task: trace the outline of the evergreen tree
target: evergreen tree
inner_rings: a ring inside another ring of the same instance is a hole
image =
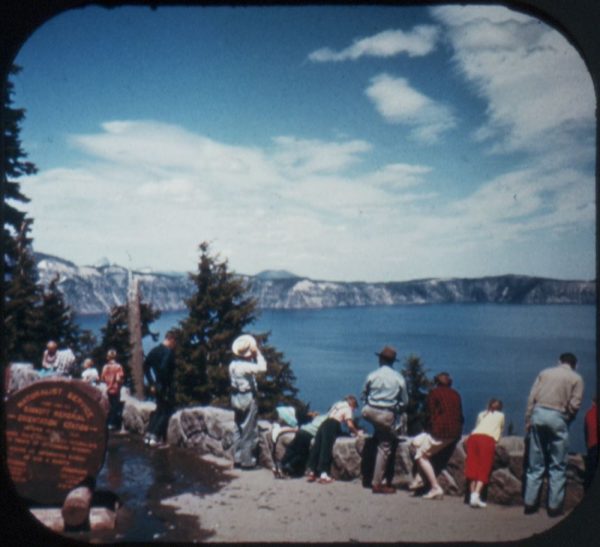
[[[118,353],[117,361],[123,366],[126,377],[126,384],[130,386],[131,378],[131,373],[129,365],[129,361],[131,356],[130,337],[128,323],[128,310],[127,305],[120,305],[112,308],[105,326],[101,328],[102,339],[100,345],[93,350],[92,356],[98,369],[101,370],[106,361],[106,355],[110,349],[114,349]],[[140,307],[140,317],[142,332],[142,339],[149,335],[155,343],[158,339],[158,333],[153,332],[150,327],[153,322],[160,317],[161,313],[150,304],[141,302]]]
[[[189,275],[196,288],[196,293],[186,302],[189,316],[183,320],[176,331],[177,340],[176,400],[179,405],[204,404],[225,407],[229,406],[229,383],[228,366],[233,357],[231,346],[236,337],[244,333],[257,317],[257,302],[248,295],[248,286],[240,277],[229,271],[228,262],[210,254],[208,242],[200,244],[200,256],[197,273]],[[295,379],[289,363],[284,362],[282,354],[267,344],[268,334],[254,334],[268,363],[267,373],[258,376],[259,408],[261,415],[272,415],[277,404],[303,404],[295,398],[297,391],[293,384]]]
[[[420,358],[414,355],[409,355],[405,361],[402,373],[407,383],[409,401],[407,407],[407,429],[408,435],[415,435],[423,431],[426,425],[427,415],[426,402],[427,394],[433,385],[433,381],[428,378],[425,368]]]
[[[81,334],[79,328],[74,319],[72,309],[65,303],[63,295],[58,288],[58,283],[59,279],[57,275],[50,283],[43,293],[41,310],[43,319],[43,328],[42,337],[46,340],[53,340],[57,343],[59,348],[70,348],[75,353],[77,357],[81,357],[81,346],[80,342]]]
[[[12,276],[5,295],[5,308],[4,329],[8,360],[15,362],[20,361],[32,363],[39,366],[45,345],[41,290],[37,284],[37,271],[31,249],[31,240],[28,236],[32,220],[24,220],[18,234],[14,239],[16,254],[12,271]]]
[[[8,293],[9,287],[18,271],[23,275],[23,257],[17,256],[24,251],[23,242],[19,237],[25,220],[25,213],[15,207],[15,203],[25,203],[29,201],[20,189],[19,177],[36,173],[36,168],[34,164],[26,160],[27,155],[22,148],[19,137],[26,110],[14,108],[13,103],[14,86],[9,77],[4,90],[2,107],[4,148],[4,166],[5,180],[1,182],[3,188],[4,200],[0,207],[0,218],[2,226],[1,240],[0,285],[1,290],[0,317],[4,316],[7,322],[0,331],[0,360],[3,364],[9,359],[32,357],[34,348],[31,344],[23,345],[23,340],[15,340],[15,324],[23,325],[24,316],[29,313],[24,310],[20,311],[21,319],[17,318],[14,298],[18,293],[23,297],[23,277],[18,282],[22,286],[13,288],[10,297]],[[17,75],[21,69],[13,64],[9,76]],[[7,298],[13,299],[13,305],[8,305]],[[12,319],[8,319],[9,309]],[[11,355],[9,351],[17,351]]]

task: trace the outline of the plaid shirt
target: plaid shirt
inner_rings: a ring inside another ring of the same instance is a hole
[[[429,432],[434,438],[439,440],[452,439],[460,439],[462,432],[462,428],[464,421],[462,410],[461,398],[457,391],[449,387],[439,386],[433,389],[427,396],[427,407],[429,418]]]

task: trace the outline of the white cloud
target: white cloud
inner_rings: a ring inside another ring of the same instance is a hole
[[[316,62],[335,62],[358,59],[365,56],[374,57],[390,57],[401,54],[406,54],[411,57],[425,56],[434,51],[438,37],[439,29],[431,25],[419,25],[409,32],[398,30],[387,30],[370,37],[358,39],[350,46],[338,52],[327,48],[318,49],[309,55],[309,60]]]
[[[449,107],[435,101],[413,88],[405,78],[399,78],[383,73],[373,78],[365,92],[374,104],[378,112],[390,123],[407,125],[412,127],[412,137],[416,140],[423,143],[431,143],[436,142],[442,133],[451,129],[457,124]]]
[[[552,153],[558,151],[564,156],[565,145],[571,140],[572,144],[568,147],[569,153],[579,154],[583,135],[588,159],[594,155],[589,151],[594,121],[595,99],[592,81],[580,56],[561,34],[538,20],[502,7],[469,7],[445,6],[433,8],[432,13],[437,20],[445,25],[450,42],[454,50],[453,61],[457,69],[472,85],[477,94],[487,102],[487,120],[474,135],[477,139],[490,141],[491,150],[496,152],[521,151]]]
[[[48,170],[23,180],[23,191],[33,199],[28,208],[34,219],[35,248],[82,263],[95,263],[102,255],[122,264],[166,270],[194,270],[198,242],[208,240],[229,259],[233,270],[251,274],[267,268],[283,268],[319,279],[394,280],[437,275],[484,275],[501,262],[523,265],[524,273],[534,273],[539,266],[522,260],[523,246],[535,240],[537,249],[547,248],[546,256],[557,256],[556,241],[581,228],[590,233],[594,222],[593,183],[576,170],[522,169],[487,182],[468,196],[453,201],[437,193],[430,183],[431,167],[397,162],[366,172],[360,162],[372,150],[368,142],[356,140],[336,141],[303,140],[292,136],[275,138],[271,147],[263,149],[231,146],[174,126],[149,122],[106,123],[98,134],[72,138],[90,154],[89,161],[77,168]],[[242,171],[230,170],[230,165],[244,165]],[[163,149],[154,147],[163,138]]]

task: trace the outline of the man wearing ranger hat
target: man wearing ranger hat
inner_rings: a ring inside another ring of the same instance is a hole
[[[362,412],[363,417],[374,426],[374,435],[377,445],[377,452],[372,483],[372,493],[391,494],[395,492],[394,486],[383,484],[386,467],[391,454],[395,439],[394,427],[399,413],[403,411],[408,403],[408,394],[405,379],[397,372],[393,370],[393,364],[397,361],[395,349],[389,346],[385,346],[380,353],[376,353],[379,359],[379,368],[370,373],[367,377],[363,391],[363,398],[366,403]]]
[[[258,348],[256,340],[250,335],[240,335],[232,344],[233,359],[229,366],[229,372],[231,388],[231,404],[234,410],[236,427],[234,438],[234,464],[238,465],[243,468],[253,468],[256,464],[255,454],[258,441],[258,406],[255,399],[256,389],[256,383],[255,374],[267,372],[267,364],[262,354]]]

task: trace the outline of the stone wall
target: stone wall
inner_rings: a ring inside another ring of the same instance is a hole
[[[232,445],[235,427],[233,411],[219,408],[198,406],[177,411],[171,418],[168,429],[167,442],[173,445],[194,448],[198,453],[233,461]],[[525,443],[522,437],[508,436],[502,438],[496,448],[495,462],[486,494],[489,502],[510,505],[522,504],[522,498]],[[341,480],[361,480],[366,487],[369,481],[369,462],[373,462],[375,446],[370,436],[353,437],[343,436],[336,440],[333,450],[332,477]],[[465,455],[464,436],[454,449],[438,478],[447,495],[465,496],[467,486],[464,475]],[[293,433],[282,433],[274,444],[272,434],[273,424],[260,420],[259,425],[259,464],[272,469],[275,460],[281,460],[289,443],[293,438]],[[132,433],[143,434],[147,426],[150,414],[154,409],[154,403],[140,401],[126,396],[123,417],[124,427]],[[566,510],[574,507],[583,497],[584,460],[580,454],[571,454],[569,458],[567,474]],[[407,488],[412,479],[413,463],[409,451],[410,438],[405,438],[398,443],[393,464],[393,478],[392,483],[399,488]],[[542,491],[542,500],[545,495],[545,486]]]

